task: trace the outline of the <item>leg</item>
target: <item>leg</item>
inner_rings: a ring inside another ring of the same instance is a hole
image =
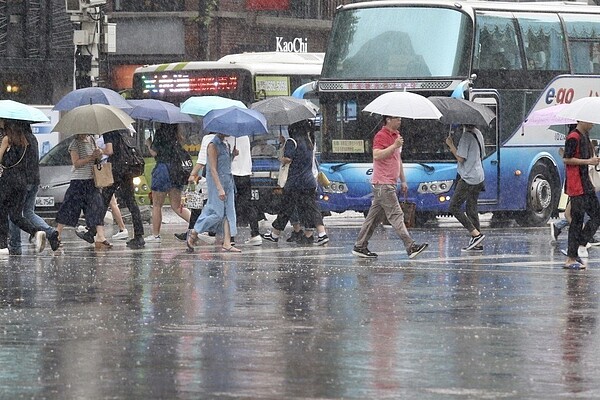
[[[190,210],[182,206],[181,197],[182,193],[180,189],[172,188],[169,192],[170,202],[172,210],[179,216],[187,222],[189,223],[190,215]]]
[[[133,183],[133,177],[128,176],[118,181],[120,193],[125,203],[125,205],[129,210],[131,214],[132,218],[132,222],[134,231],[134,237],[143,238],[144,232],[143,223],[140,210],[138,205],[135,199]]]
[[[381,205],[388,220],[396,232],[403,242],[406,249],[408,250],[412,245],[414,241],[409,234],[404,221],[404,214],[399,204],[395,185],[381,185]]]
[[[449,206],[449,211],[459,222],[462,226],[468,230],[472,237],[479,235],[479,231],[475,226],[471,218],[466,213],[461,210],[461,207],[465,202],[470,201],[470,197],[471,193],[470,188],[471,185],[467,184],[463,179],[459,179]],[[469,212],[472,213],[472,208]],[[475,210],[476,208],[476,201],[475,203]]]
[[[124,231],[126,228],[117,201],[116,197],[113,193],[113,196],[111,197],[109,205],[113,219],[116,223],[119,229],[119,231]]]
[[[367,248],[369,240],[372,236],[374,231],[381,221],[384,214],[384,210],[381,206],[381,185],[376,185],[373,189],[373,194],[372,203],[365,220],[362,225],[355,243],[355,247],[362,249]]]
[[[162,207],[164,203],[166,196],[166,192],[152,192],[152,199],[153,203],[152,210],[152,234],[155,236],[159,236],[162,222]]]
[[[581,240],[581,234],[582,236],[585,202],[583,194],[582,196],[574,196],[570,198],[571,208],[571,221],[568,234],[567,265],[574,263],[578,255],[578,250]]]

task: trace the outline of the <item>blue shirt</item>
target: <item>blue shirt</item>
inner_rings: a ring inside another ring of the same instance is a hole
[[[295,144],[293,140],[287,140],[284,147],[284,157],[292,159],[292,161],[289,167],[288,178],[285,184],[285,190],[294,189],[299,190],[312,189],[316,189],[316,180],[312,172],[313,162],[313,151],[310,145],[307,137],[305,138],[299,138]]]

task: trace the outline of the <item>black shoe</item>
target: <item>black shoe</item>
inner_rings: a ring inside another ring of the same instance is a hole
[[[558,237],[561,233],[561,229],[559,229],[553,222],[552,224],[551,222],[550,227],[551,240],[555,242],[558,240]]]
[[[466,250],[471,250],[475,247],[479,245],[485,238],[485,235],[484,235],[480,233],[480,234],[476,236],[472,236],[467,247],[466,246]]]
[[[187,232],[182,232],[184,233],[175,233],[174,235],[176,238],[177,239],[184,242],[187,240]]]
[[[95,235],[91,232],[89,230],[84,232],[81,232],[76,230],[75,232],[78,237],[82,239],[91,244],[94,244],[95,240],[94,237]]]
[[[352,253],[353,254],[359,257],[366,258],[377,258],[378,256],[376,253],[372,252],[367,248],[361,248],[354,246]]]
[[[318,236],[317,234],[317,239],[315,240],[313,244],[319,246],[323,245],[329,242],[329,239],[327,235],[326,234],[322,236]]]
[[[270,241],[276,243],[278,242],[279,238],[280,237],[273,237],[270,231],[267,233],[261,235],[264,240]]]
[[[311,245],[315,243],[314,240],[313,236],[311,236],[307,237],[307,236],[303,234],[301,238],[297,241],[298,244],[303,245]]]
[[[286,240],[286,242],[296,242],[301,239],[304,234],[303,230],[301,230],[297,232],[296,231],[292,231],[291,235]]]
[[[134,236],[134,238],[126,242],[126,246],[132,249],[140,249],[144,247],[145,245],[145,241],[143,237],[144,236]]]
[[[422,252],[428,247],[428,243],[419,244],[413,243],[407,252],[410,259],[414,258],[417,256]]]
[[[468,247],[464,247],[460,250],[464,251],[469,252],[482,252],[483,250],[483,246],[481,245],[479,245],[474,247],[471,249],[466,248]]]
[[[52,250],[53,251],[57,251],[60,246],[60,242],[58,233],[55,229],[51,234],[47,236],[47,240],[49,243]]]

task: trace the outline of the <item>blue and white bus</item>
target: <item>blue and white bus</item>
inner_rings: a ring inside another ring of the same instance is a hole
[[[381,117],[361,111],[373,99],[384,92],[405,90],[428,96],[447,96],[464,91],[465,97],[490,107],[497,115],[491,126],[482,130],[485,140],[485,190],[479,198],[479,212],[493,212],[495,217],[513,218],[522,226],[539,226],[546,223],[558,205],[564,177],[564,166],[557,150],[563,145],[567,126],[522,126],[531,111],[600,94],[600,59],[600,7],[576,3],[511,3],[466,1],[417,0],[413,1],[374,1],[340,6],[335,16],[318,89],[322,118],[320,155],[321,167],[333,185],[320,191],[320,206],[323,211],[340,212],[351,210],[366,212],[371,204],[372,138],[380,126]],[[457,163],[444,142],[450,128],[436,121],[403,119],[401,129],[405,140],[402,154],[409,191],[408,200],[417,203],[418,223],[447,213]]]

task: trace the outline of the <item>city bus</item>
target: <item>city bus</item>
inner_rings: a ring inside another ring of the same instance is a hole
[[[216,61],[195,61],[145,66],[137,69],[133,76],[132,98],[136,99],[155,98],[179,105],[189,97],[210,95],[225,97],[242,101],[249,107],[251,103],[270,97],[291,95],[297,87],[315,80],[320,76],[324,53],[257,52],[227,55]],[[253,155],[252,195],[262,211],[272,214],[277,213],[281,196],[277,195],[277,176],[280,164],[276,155]],[[185,148],[195,157],[200,147],[202,132],[199,124],[181,124],[180,129],[186,140]],[[146,153],[146,174],[136,181],[137,200],[141,204],[148,204],[150,174],[155,161]],[[263,144],[266,140],[269,144],[279,146],[280,133],[285,132],[285,128],[273,127],[271,135],[251,138],[251,145],[255,142]],[[140,147],[147,151],[142,142],[152,133],[152,125],[139,120],[137,130],[146,134],[139,135]]]
[[[557,211],[565,173],[559,150],[563,145],[568,126],[524,126],[523,121],[535,110],[600,94],[600,47],[600,8],[582,3],[514,3],[467,1],[413,0],[407,1],[373,1],[340,6],[335,15],[318,88],[322,119],[321,128],[320,166],[332,184],[320,190],[319,203],[322,210],[333,212],[352,210],[366,213],[371,203],[372,139],[381,125],[381,116],[362,112],[363,108],[380,94],[390,91],[409,91],[426,96],[460,96],[490,107],[497,115],[491,126],[481,129],[485,139],[485,190],[479,197],[479,211],[504,220],[513,218],[521,226],[542,226]],[[452,184],[456,175],[456,162],[444,141],[453,128],[436,121],[402,119],[401,131],[404,139],[402,158],[409,190],[407,200],[417,204],[417,222],[422,224],[441,215],[448,215],[448,207],[453,191]]]

